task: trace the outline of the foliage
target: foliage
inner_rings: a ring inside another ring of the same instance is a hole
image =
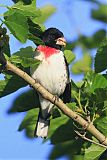
[[[102,21],[106,23],[107,21],[107,5],[101,4],[103,5],[99,5],[98,9],[95,10],[94,8],[92,11],[92,17],[95,19]]]
[[[107,48],[107,43],[106,32],[103,28],[95,32],[91,37],[84,35],[79,35],[77,39],[71,43],[72,42],[68,42],[66,47],[64,51],[65,56],[71,67],[72,65],[71,71],[75,74],[84,74],[83,80],[77,83],[71,81],[72,85],[72,99],[71,103],[67,104],[69,108],[81,115],[85,119],[89,118],[99,130],[107,136],[107,75],[106,71],[107,67],[107,58],[106,54]],[[10,52],[9,37],[6,28],[10,31],[13,36],[22,43],[26,43],[28,39],[34,42],[35,45],[43,44],[41,39],[41,35],[45,29],[45,27],[43,24],[56,10],[54,6],[48,5],[41,8],[36,8],[36,0],[12,0],[15,4],[10,7],[6,7],[9,9],[3,14],[4,18],[0,26],[0,53],[4,53],[6,58],[20,68],[30,74],[28,69],[31,67],[37,67],[40,62],[33,59],[35,53],[34,49],[30,46],[21,49],[15,53],[14,52],[11,56]],[[84,140],[76,135],[75,130],[79,131],[81,134],[85,134],[83,128],[64,115],[57,107],[54,107],[51,118],[51,126],[49,132],[49,138],[54,145],[54,149],[50,155],[50,159],[55,159],[60,157],[66,155],[74,160],[88,160],[92,159],[95,160],[100,159],[101,155],[105,152],[105,148],[96,145]],[[14,101],[8,113],[23,112],[27,112],[24,118],[19,127],[19,131],[25,130],[27,137],[33,138],[34,131],[36,122],[38,117],[38,108],[40,105],[38,99],[38,94],[31,89],[29,89],[24,93],[18,96]],[[8,95],[28,85],[24,80],[10,72],[3,70],[4,80],[0,80],[0,97]],[[91,13],[92,18],[99,20],[106,24],[107,20],[107,5],[103,5],[96,0],[91,1],[97,5],[97,9],[93,9]],[[79,45],[82,49],[83,53],[82,59],[78,61],[75,60],[75,54],[70,50],[75,48]],[[92,62],[91,49],[97,48],[96,55],[94,59],[94,71],[92,68],[93,60]],[[95,141],[98,141],[87,132],[85,136]],[[2,27],[2,23],[4,23],[6,27]],[[100,72],[105,71],[104,74]]]
[[[97,53],[95,59],[95,69],[96,73],[102,72],[103,71],[107,69],[107,58],[106,54],[107,48],[107,37],[100,45],[100,46],[97,51]]]

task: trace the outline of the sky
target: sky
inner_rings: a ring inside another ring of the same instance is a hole
[[[31,140],[26,138],[24,132],[18,132],[17,130],[25,114],[26,113],[20,113],[12,115],[7,114],[7,112],[11,105],[17,95],[23,92],[26,88],[22,89],[8,96],[4,97],[0,99],[0,160],[4,160],[5,159],[10,160],[14,159],[15,160],[19,160],[23,159],[30,160],[36,159],[37,160],[47,160],[47,158],[52,148],[52,146],[49,141],[46,143],[42,144],[42,139],[35,139]],[[103,27],[103,24],[96,21],[96,24],[90,17],[90,10],[92,7],[96,7],[95,5],[91,6],[89,2],[83,1],[83,3],[78,0],[75,0],[72,5],[72,10],[70,9],[71,5],[70,3],[73,1],[67,0],[59,0],[61,1],[53,0],[37,0],[37,6],[40,7],[45,5],[46,4],[52,4],[57,7],[57,13],[56,13],[51,17],[48,20],[45,24],[46,28],[51,27],[55,27],[60,29],[64,34],[66,39],[69,40],[73,41],[78,36],[78,32],[83,34],[85,35],[89,35],[93,34],[93,32]],[[34,44],[28,41],[26,44],[22,44],[15,39],[11,36],[10,43],[11,48],[11,52],[13,53],[19,50],[19,48],[25,47],[30,45],[34,47],[35,47]],[[5,4],[10,5],[12,4],[11,0],[0,0],[0,4]],[[75,51],[77,58],[78,60],[80,57],[79,53],[81,52],[79,48]],[[65,157],[61,158],[56,160],[69,160]],[[3,13],[4,9],[0,7],[0,14]],[[102,1],[106,3],[107,3],[107,0],[100,0]],[[72,16],[68,16],[71,14],[66,14],[72,12]],[[78,78],[74,76],[74,81]],[[69,8],[67,6],[67,1],[69,4]],[[79,12],[76,11],[78,10]]]

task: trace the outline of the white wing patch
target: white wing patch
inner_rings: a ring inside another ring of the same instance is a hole
[[[43,61],[45,58],[43,53],[37,50],[35,55],[34,58],[38,60]]]

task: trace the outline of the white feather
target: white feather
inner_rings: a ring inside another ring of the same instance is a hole
[[[47,121],[39,117],[37,125],[36,136],[44,138],[45,137],[47,137],[48,133],[49,124],[49,120],[47,120]]]

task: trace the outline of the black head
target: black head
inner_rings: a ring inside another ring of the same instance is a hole
[[[50,28],[46,30],[42,35],[42,39],[46,46],[52,47],[53,48],[60,49],[61,51],[62,46],[65,46],[66,42],[64,38],[64,36],[62,32],[55,28]]]

